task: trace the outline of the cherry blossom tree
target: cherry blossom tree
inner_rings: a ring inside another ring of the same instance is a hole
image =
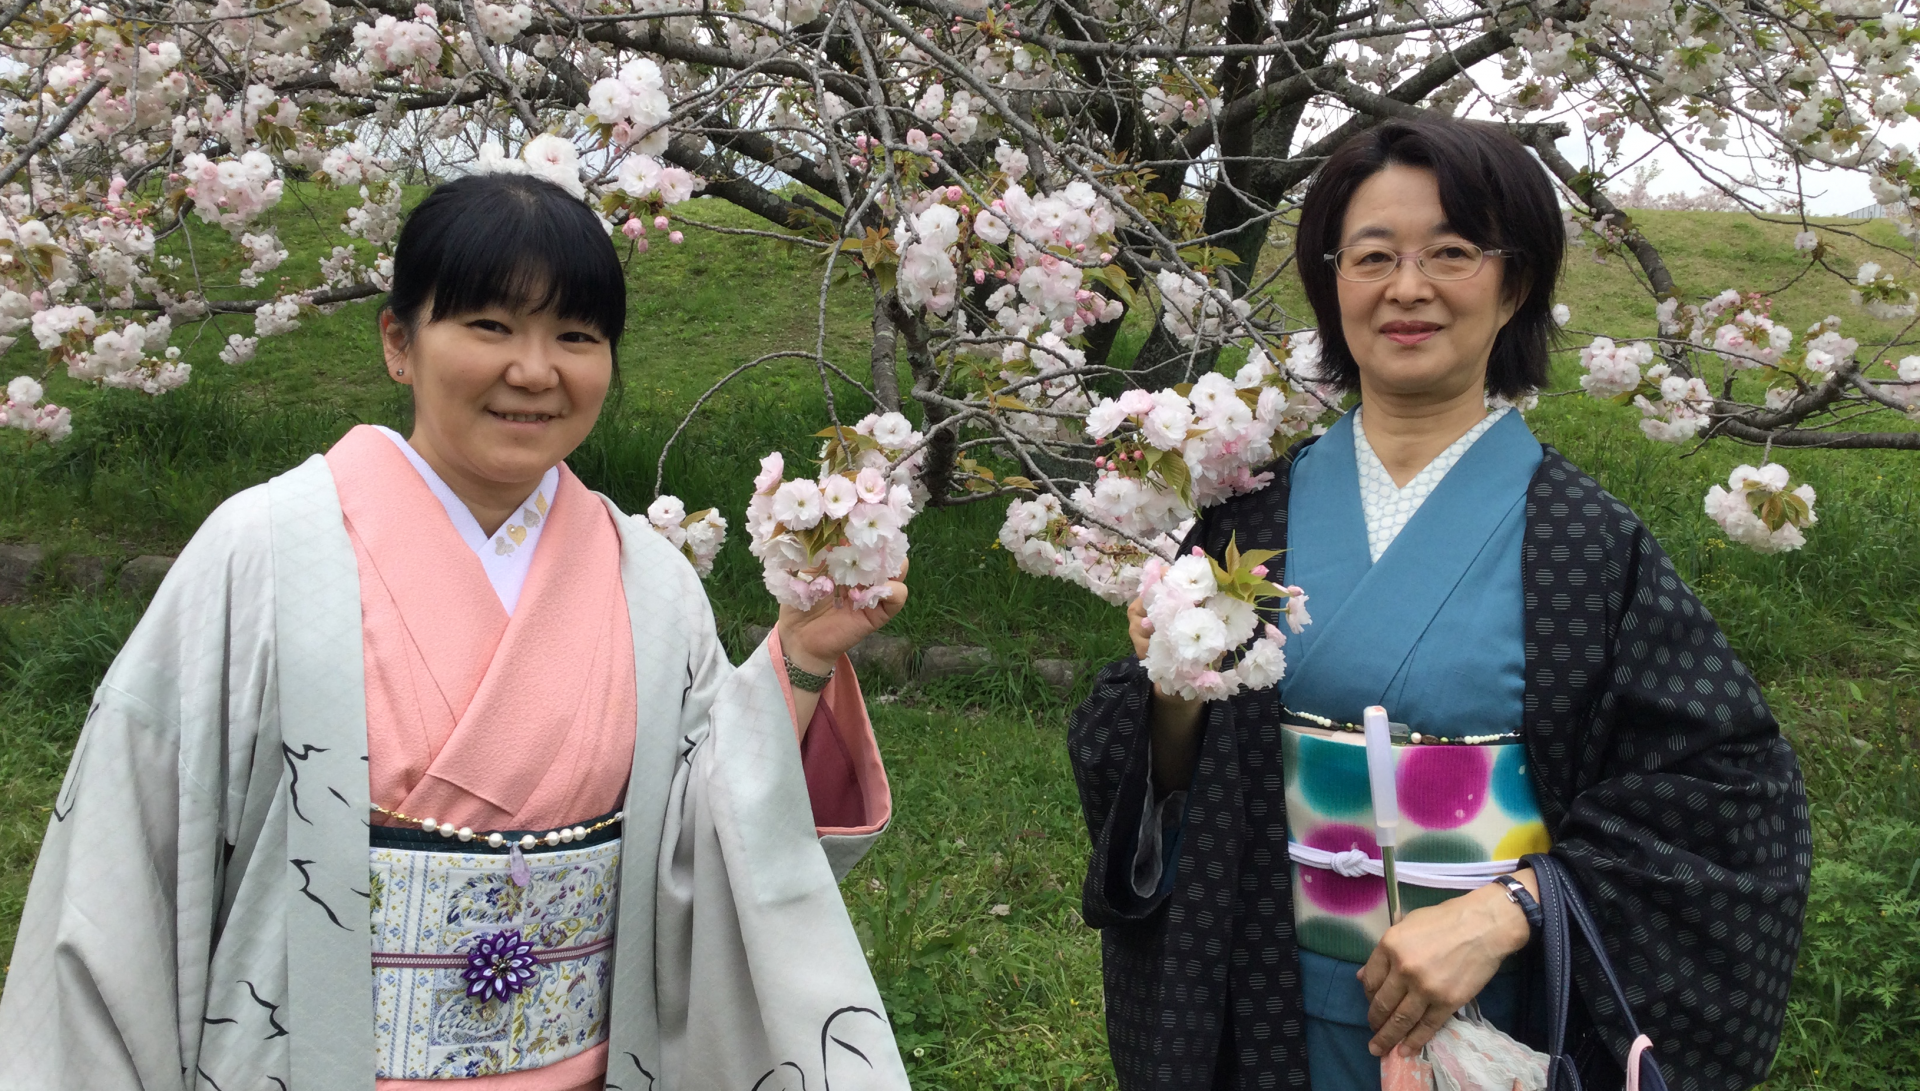
[[[1251,484],[1251,458],[1331,417],[1312,332],[1268,290],[1291,270],[1286,231],[1308,176],[1336,145],[1379,118],[1482,117],[1529,144],[1561,187],[1576,240],[1631,259],[1662,315],[1640,340],[1587,346],[1585,385],[1658,442],[1728,440],[1767,448],[1920,448],[1920,433],[1886,422],[1920,414],[1920,355],[1864,350],[1830,318],[1803,336],[1774,320],[1756,285],[1683,285],[1608,192],[1607,162],[1630,131],[1656,139],[1753,213],[1797,222],[1808,268],[1846,277],[1867,312],[1912,318],[1920,296],[1878,264],[1834,270],[1825,231],[1807,228],[1798,196],[1808,170],[1860,171],[1895,209],[1920,208],[1920,164],[1892,130],[1917,112],[1916,29],[1894,0],[1556,0],[448,0],[410,5],[392,0],[9,0],[0,24],[0,339],[32,335],[45,364],[11,383],[0,419],[49,442],[71,429],[69,413],[44,401],[48,372],[159,395],[190,379],[175,340],[194,325],[223,321],[221,361],[242,366],[263,338],[383,291],[402,206],[400,183],[473,171],[533,171],[584,197],[643,262],[648,245],[747,232],[819,251],[821,319],[813,342],[745,362],[722,383],[766,366],[811,366],[821,375],[834,437],[844,434],[828,378],[863,389],[883,415],[910,407],[921,419],[910,448],[888,452],[890,475],[907,465],[927,506],[1011,501],[1009,540],[1106,596],[1132,595],[1148,558],[1173,563],[1169,542],[1197,508]],[[1788,549],[1812,520],[1812,503],[1764,459],[1705,503],[1739,541]],[[318,268],[290,265],[271,216],[290,182],[340,188],[357,198]],[[852,372],[825,354],[827,285],[850,271],[871,298],[872,358]],[[237,285],[212,283],[184,241],[195,230],[223,231],[246,263]],[[700,193],[760,216],[755,230],[700,222],[676,206]],[[655,521],[712,549],[713,524],[693,531],[672,504]],[[1571,133],[1585,136],[1598,166],[1576,167],[1559,148]],[[1118,368],[1119,333],[1131,314],[1145,339]]]

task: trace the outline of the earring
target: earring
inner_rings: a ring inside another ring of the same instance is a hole
[[[394,373],[396,377],[404,375],[404,368],[396,368]]]

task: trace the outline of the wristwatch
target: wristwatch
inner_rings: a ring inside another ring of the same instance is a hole
[[[783,652],[783,659],[788,680],[793,687],[812,693],[819,693],[830,681],[834,672],[833,667],[824,675],[811,673],[795,665]]]
[[[1521,909],[1531,930],[1539,931],[1543,924],[1543,912],[1541,906],[1521,881],[1509,874],[1494,877],[1493,882],[1502,886],[1508,899]]]

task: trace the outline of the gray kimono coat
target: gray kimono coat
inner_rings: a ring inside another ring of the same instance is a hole
[[[0,1053],[0,1088],[47,1091],[372,1091],[374,1064],[368,841],[369,787],[358,571],[330,470],[320,457],[222,504],[190,542],[98,690],[56,805],[32,883],[0,1011],[9,1043]],[[627,796],[607,1080],[609,1091],[906,1088],[889,1024],[836,884],[874,839],[817,837],[790,713],[764,645],[737,669],[728,663],[695,572],[661,536],[607,504],[621,535],[621,574],[632,622],[640,713]]]

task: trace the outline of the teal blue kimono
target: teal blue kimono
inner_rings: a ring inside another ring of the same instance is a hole
[[[1286,583],[1306,588],[1315,622],[1288,642],[1289,669],[1279,688],[1286,708],[1357,724],[1365,707],[1378,704],[1414,731],[1446,736],[1521,732],[1525,659],[1520,561],[1527,487],[1542,459],[1542,449],[1517,413],[1509,413],[1473,442],[1376,562],[1370,556],[1350,412],[1300,455],[1293,466],[1288,522],[1297,530],[1286,556]],[[1305,934],[1299,951],[1305,1004],[1308,1059],[1314,1091],[1378,1091],[1380,1062],[1368,1053],[1367,999],[1355,975],[1360,964],[1311,951]],[[1480,997],[1483,1014],[1511,1032],[1522,986],[1518,969],[1499,974]]]

